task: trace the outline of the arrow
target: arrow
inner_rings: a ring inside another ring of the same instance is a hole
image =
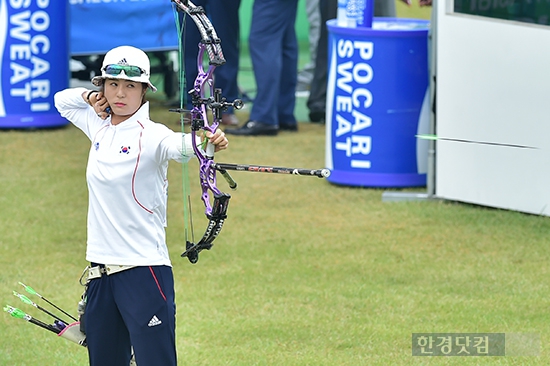
[[[9,305],[4,306],[4,311],[8,312],[11,316],[15,318],[24,320],[57,334],[61,333],[61,330],[52,325],[48,324],[37,319],[27,314],[23,311],[17,308],[13,307]]]
[[[60,321],[66,324],[68,324],[69,323],[59,317],[40,306],[35,303],[26,296],[15,291],[13,291],[14,296],[18,297],[23,303],[33,306],[54,318],[54,320]]]
[[[75,321],[79,321],[77,319],[51,302],[47,299],[41,295],[37,293],[34,289],[29,286],[26,285],[21,282],[18,283],[23,286],[28,293],[38,296],[40,298],[45,301],[52,306]]]
[[[414,136],[420,139],[431,140],[453,141],[456,142],[476,144],[491,145],[496,146],[511,147],[529,149],[538,149],[537,147],[533,147],[524,145],[508,144],[480,141],[475,141],[463,139],[451,138],[440,137],[436,135],[430,134],[419,134]]]

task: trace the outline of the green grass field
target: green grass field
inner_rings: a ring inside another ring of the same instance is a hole
[[[226,224],[212,251],[205,252],[196,266],[179,257],[184,247],[180,167],[176,164],[170,168],[170,194],[168,240],[175,271],[178,309],[178,348],[181,364],[210,365],[477,365],[481,364],[546,365],[549,360],[544,340],[548,339],[548,279],[550,249],[548,237],[550,222],[548,218],[443,201],[387,203],[381,201],[382,190],[339,187],[317,178],[248,173],[234,173],[240,187],[234,192]],[[40,312],[19,302],[10,292],[21,291],[20,280],[74,314],[81,290],[77,280],[84,266],[86,198],[84,174],[88,144],[82,133],[71,126],[62,129],[43,131],[5,131],[0,134],[0,183],[2,187],[0,219],[0,302],[19,307],[44,320],[49,320]],[[411,357],[411,334],[415,332],[496,332],[537,333],[543,341],[540,357],[450,358]],[[284,133],[275,138],[232,138],[231,149],[217,155],[219,161],[307,167],[323,167],[324,129],[320,126],[302,123],[299,134]],[[85,350],[32,325],[5,315],[0,317],[0,365],[81,365],[87,363]],[[200,219],[201,203],[194,197],[195,225],[199,233],[206,223]],[[157,107],[152,117],[169,121],[163,108]],[[193,193],[198,194],[196,174],[192,174]]]
[[[177,297],[177,342],[180,365],[548,365],[549,314],[550,218],[433,199],[421,202],[381,202],[382,189],[364,189],[336,186],[317,178],[234,172],[239,188],[233,193],[225,227],[211,251],[203,252],[196,266],[179,257],[184,248],[181,169],[175,162],[170,168],[170,188],[167,237],[174,268]],[[82,288],[77,282],[85,265],[87,191],[84,176],[89,142],[80,131],[70,125],[62,129],[30,131],[0,131],[0,303],[14,305],[43,320],[51,321],[46,315],[14,298],[12,291],[24,292],[17,282],[22,281],[75,315]],[[273,139],[232,137],[229,150],[217,154],[217,161],[318,168],[324,167],[325,127],[300,121],[300,133],[282,133]],[[533,333],[541,338],[540,356],[525,357],[411,357],[411,333]],[[2,314],[0,318],[0,366],[74,366],[87,364],[86,350],[35,326]],[[195,228],[199,236],[205,227],[199,193],[196,162],[190,162]],[[162,100],[152,100],[152,118],[178,130],[177,116],[167,112]],[[248,113],[246,109],[237,115],[244,122]],[[52,309],[38,299],[33,298],[39,305]]]

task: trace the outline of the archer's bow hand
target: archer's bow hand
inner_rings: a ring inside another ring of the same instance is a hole
[[[218,151],[227,149],[229,143],[227,138],[222,130],[218,129],[214,132],[216,133],[211,133],[210,131],[206,131],[206,136],[211,144],[215,146],[215,151],[218,152]]]

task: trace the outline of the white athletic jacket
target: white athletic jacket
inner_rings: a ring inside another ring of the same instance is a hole
[[[173,132],[165,126],[149,120],[149,103],[145,104],[129,119],[115,126],[110,123],[110,117],[104,120],[98,117],[93,109],[82,99],[83,88],[74,88],[58,92],[55,96],[55,104],[60,114],[84,132],[91,142],[86,175],[89,193],[87,250],[86,257],[87,261],[103,264],[136,265],[171,265],[166,244],[165,235],[168,184],[167,177],[168,160],[172,159],[177,161],[188,160],[193,156],[190,134],[186,134],[182,141],[182,133]]]

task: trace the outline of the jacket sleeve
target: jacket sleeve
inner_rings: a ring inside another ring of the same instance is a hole
[[[98,117],[94,110],[82,97],[82,94],[87,90],[84,88],[70,88],[57,92],[54,96],[55,105],[60,114],[85,133],[87,137],[91,140],[96,131],[106,122]]]
[[[186,134],[179,132],[174,132],[170,131],[170,132],[160,143],[159,149],[161,158],[161,160],[174,160],[178,162],[186,162],[190,160],[194,155],[194,151],[192,145],[191,134]]]

